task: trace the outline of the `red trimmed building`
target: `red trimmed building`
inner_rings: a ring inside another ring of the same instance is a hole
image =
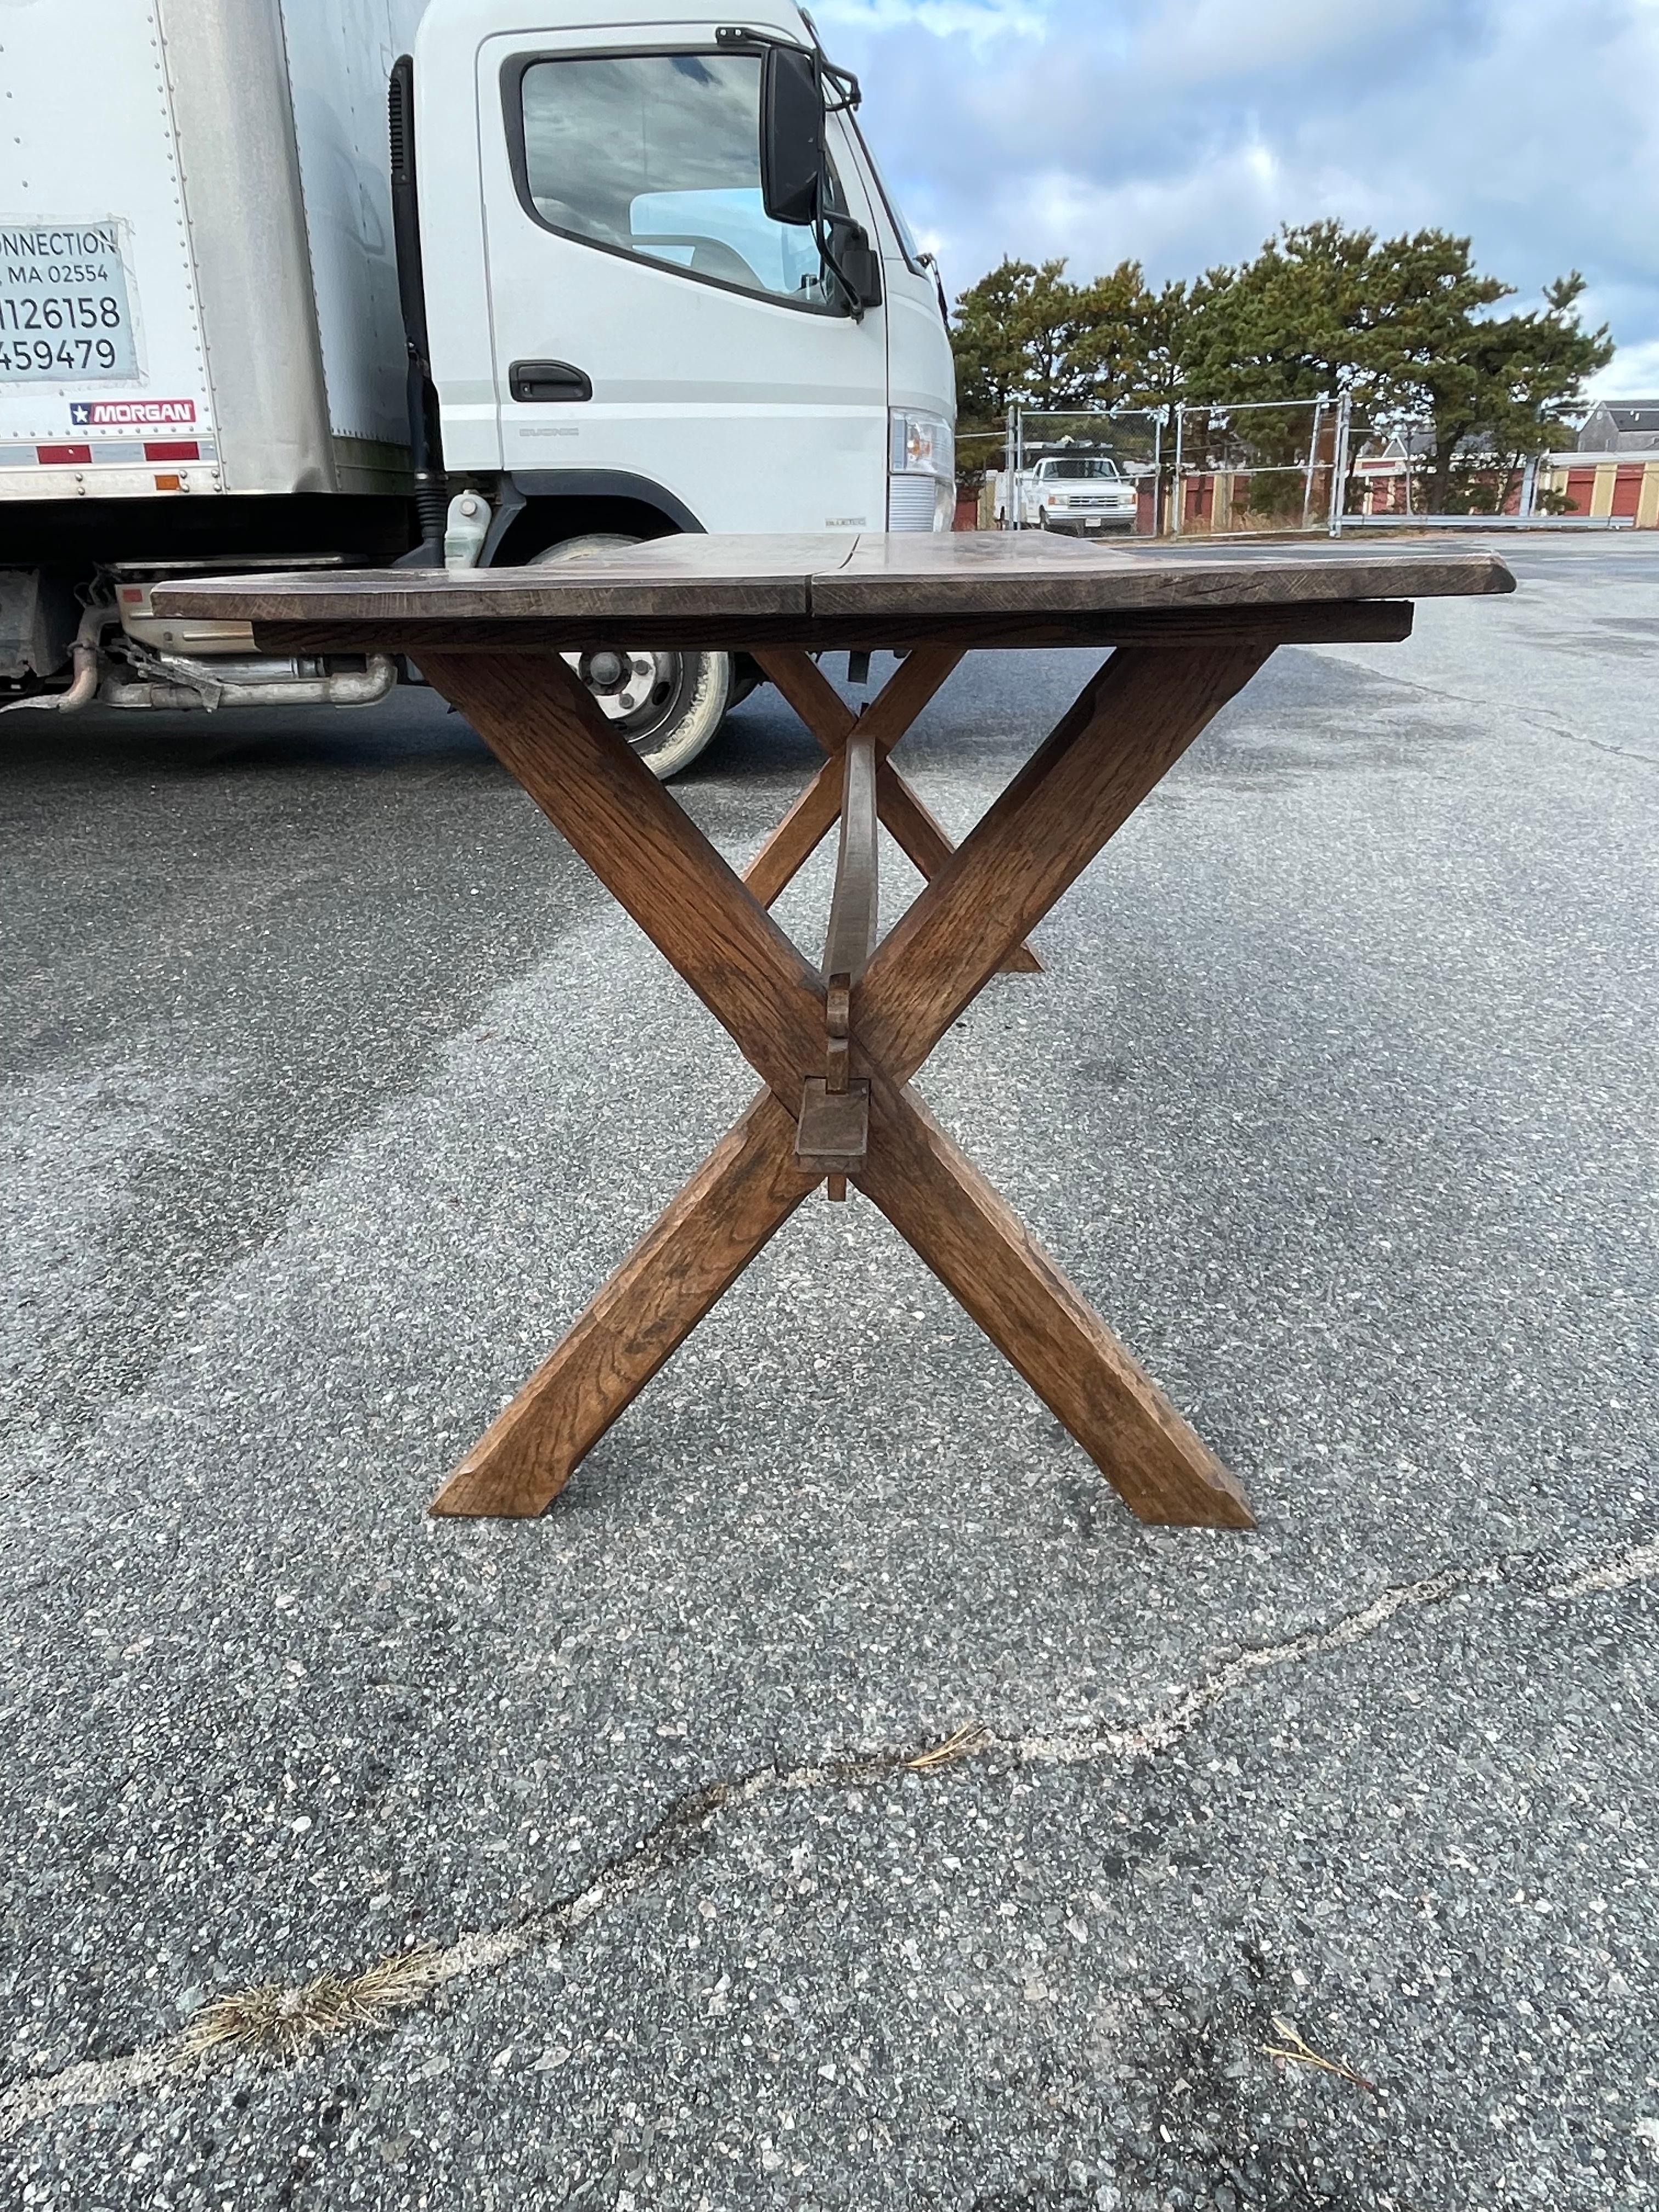
[[[1539,486],[1561,494],[1571,504],[1571,511],[1597,516],[1625,517],[1637,528],[1659,528],[1659,398],[1598,402],[1584,422],[1573,452],[1548,454],[1539,465]]]

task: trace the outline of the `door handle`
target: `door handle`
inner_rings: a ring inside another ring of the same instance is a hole
[[[509,392],[515,402],[574,402],[592,400],[592,388],[590,378],[578,368],[566,362],[545,361],[515,362],[509,367]]]

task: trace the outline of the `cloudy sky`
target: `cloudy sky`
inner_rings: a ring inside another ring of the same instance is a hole
[[[1063,253],[1079,276],[1138,257],[1156,279],[1247,255],[1279,222],[1332,215],[1390,234],[1431,225],[1471,234],[1480,266],[1516,285],[1528,305],[1544,281],[1576,265],[1590,279],[1589,316],[1609,323],[1621,351],[1596,388],[1632,394],[1659,392],[1659,0],[811,0],[829,52],[861,74],[866,130],[915,227],[938,252],[953,292],[1008,253],[1033,260]]]

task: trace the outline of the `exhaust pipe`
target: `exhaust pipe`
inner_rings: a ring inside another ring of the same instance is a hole
[[[321,705],[348,707],[372,704],[386,696],[396,684],[396,665],[388,655],[369,655],[362,671],[322,672],[318,663],[264,657],[204,659],[160,653],[154,657],[166,680],[106,678],[97,691],[98,703],[113,708],[211,711],[233,707]]]
[[[98,690],[101,654],[100,642],[102,630],[118,621],[117,612],[106,601],[94,601],[84,610],[71,650],[72,682],[63,692],[38,694],[0,707],[0,714],[28,709],[71,714],[90,706]]]
[[[146,657],[160,672],[160,679],[142,675],[128,680],[114,673],[101,647],[102,632],[118,623],[118,611],[106,600],[94,600],[84,610],[71,650],[72,682],[64,691],[39,694],[0,706],[0,714],[26,709],[75,714],[95,703],[116,708],[211,712],[222,707],[360,706],[374,703],[392,691],[398,678],[395,662],[388,655],[368,655],[363,670],[329,671],[318,660],[257,656],[202,659],[160,653]]]

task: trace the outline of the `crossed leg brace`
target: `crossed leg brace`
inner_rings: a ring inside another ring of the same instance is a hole
[[[872,957],[851,993],[850,1070],[869,1085],[869,1147],[854,1181],[952,1291],[1145,1522],[1243,1528],[1255,1525],[1239,1486],[930,1115],[908,1083],[939,1039],[1218,709],[1258,671],[1273,645],[1254,641],[1117,649],[959,848],[939,854],[931,881]],[[804,1079],[823,1067],[826,1022],[825,981],[767,914],[755,864],[746,887],[595,708],[576,678],[555,658],[430,653],[422,665],[729,1032],[766,1087],[447,1481],[431,1508],[444,1515],[535,1515],[561,1491],[581,1459],[823,1176],[794,1158]],[[866,719],[872,723],[902,684],[900,733],[955,663],[943,650],[912,654]],[[769,654],[805,692],[809,658]]]
[[[842,805],[841,751],[855,726],[871,740],[876,757],[878,817],[926,881],[931,880],[954,850],[946,832],[889,760],[889,755],[964,656],[964,647],[920,647],[909,654],[864,716],[856,716],[826,680],[809,653],[791,649],[761,650],[753,656],[830,757],[744,872],[744,881],[762,904],[769,908],[833,825]],[[1041,973],[1041,963],[1029,946],[1019,945],[1002,964],[1008,972]]]

